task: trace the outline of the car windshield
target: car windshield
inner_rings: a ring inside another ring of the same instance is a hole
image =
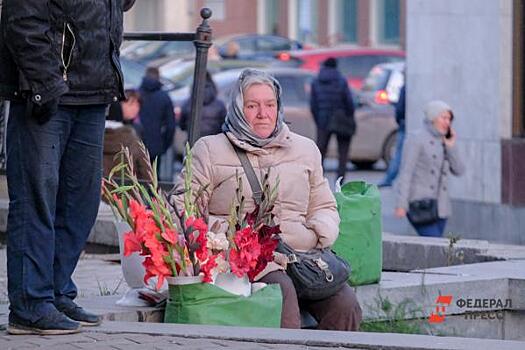
[[[149,60],[169,56],[182,56],[194,53],[194,46],[192,42],[180,41],[140,41],[130,45],[122,50],[121,56],[132,60],[141,61]]]
[[[126,89],[130,88],[135,89],[139,88],[142,82],[145,73],[146,67],[142,64],[123,58],[121,58],[120,61],[122,71],[124,79],[124,84]],[[175,88],[175,86],[173,82],[162,75],[160,80],[163,85],[163,89],[169,91]]]

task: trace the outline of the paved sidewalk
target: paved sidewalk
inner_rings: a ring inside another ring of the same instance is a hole
[[[81,257],[73,276],[78,288],[79,298],[107,295],[122,294],[129,288],[123,280],[120,262],[114,262],[106,260],[109,255],[85,254]],[[5,246],[0,248],[0,304],[7,303],[7,276],[6,251]],[[110,255],[113,257],[118,258],[118,255]]]
[[[287,349],[295,350],[304,349],[316,350],[325,349],[374,349],[419,350],[423,349],[444,350],[473,349],[523,350],[524,342],[473,339],[467,338],[440,337],[413,335],[303,330],[296,330],[187,325],[126,322],[104,322],[101,327],[85,328],[81,334],[62,336],[11,336],[0,333],[0,349],[21,349],[50,348],[54,350],[71,349],[189,349]]]

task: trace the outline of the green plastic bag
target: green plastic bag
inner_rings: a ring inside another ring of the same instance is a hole
[[[165,313],[165,323],[172,323],[239,326],[254,327],[280,327],[281,320],[282,298],[281,290],[279,284],[271,284],[257,291],[248,297],[235,295],[209,283],[199,283],[183,285],[169,285],[169,297]]]
[[[339,236],[332,248],[337,254],[345,259],[350,263],[352,270],[349,281],[352,286],[374,283],[380,280],[382,268],[382,238],[381,215],[381,204],[380,193],[377,186],[360,181],[353,181],[343,185],[340,192],[335,193],[338,211],[341,219]]]

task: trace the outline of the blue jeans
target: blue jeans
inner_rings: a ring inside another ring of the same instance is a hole
[[[447,221],[447,219],[440,218],[439,220],[431,224],[420,225],[411,223],[412,225],[420,236],[435,237],[442,237]]]
[[[21,318],[34,322],[53,307],[52,303],[66,297],[73,299],[77,296],[77,289],[71,278],[90,231],[95,222],[100,201],[105,105],[83,106],[60,106],[58,111],[46,124],[39,124],[32,116],[26,116],[24,104],[12,103],[7,130],[7,178],[10,201],[7,227],[8,237],[7,255],[8,291],[11,311]]]
[[[401,162],[403,147],[405,135],[405,127],[400,127],[397,132],[396,139],[396,143],[394,156],[391,160],[385,175],[385,177],[381,183],[382,185],[391,186],[393,182],[397,176],[399,171]]]

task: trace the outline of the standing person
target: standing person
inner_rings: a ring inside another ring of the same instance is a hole
[[[217,134],[222,132],[221,128],[225,118],[226,112],[225,104],[217,98],[218,92],[217,88],[209,72],[207,72],[204,93],[203,105],[201,111],[199,126],[200,128],[200,137]],[[180,126],[182,130],[187,130],[188,126],[188,122],[191,118],[190,114],[191,106],[191,98],[190,98],[184,102],[181,113]]]
[[[344,180],[352,136],[355,132],[354,107],[352,96],[346,80],[337,68],[337,62],[335,58],[331,57],[324,62],[317,78],[313,80],[311,91],[310,108],[317,127],[317,145],[320,150],[323,161],[324,161],[331,136],[335,134],[337,138],[338,146],[338,163],[337,177],[342,177]]]
[[[175,130],[175,120],[173,104],[168,94],[162,90],[162,85],[160,78],[159,70],[154,67],[148,67],[140,88],[142,103],[140,111],[140,121],[143,128],[142,138],[149,153],[152,161],[157,157],[157,170],[160,170],[160,156],[163,155],[172,144]]]
[[[400,166],[406,127],[405,126],[405,100],[406,82],[400,90],[398,102],[394,103],[396,120],[398,127],[396,138],[395,152],[394,156],[391,160],[386,172],[385,177],[382,181],[378,186],[383,187],[391,186],[398,174]]]
[[[108,0],[92,1],[80,0],[58,1],[24,0],[3,0],[0,40],[0,91],[2,96],[12,101],[7,131],[7,181],[10,200],[7,228],[8,235],[7,250],[8,292],[10,306],[8,334],[62,334],[78,332],[82,325],[98,325],[101,321],[100,317],[84,310],[73,301],[77,295],[77,289],[71,277],[97,215],[100,200],[102,169],[102,148],[105,113],[108,104],[123,97],[122,75],[119,63],[119,48],[122,38],[123,12],[133,6],[134,0],[112,1]]]
[[[140,148],[140,133],[141,127],[138,120],[141,102],[140,94],[135,90],[126,90],[126,100],[118,103],[118,105],[112,104],[105,126],[104,140],[103,153],[104,151],[103,164],[103,174],[106,178],[114,166],[120,162],[120,159],[115,159],[115,155],[121,151],[123,146],[128,148],[133,159],[133,165],[139,180],[144,180],[149,179],[149,175],[147,171],[148,165]]]
[[[202,204],[208,211],[210,222],[217,220],[225,230],[230,209],[237,185],[237,174],[243,174],[244,170],[232,144],[245,151],[256,174],[271,167],[270,182],[280,181],[278,196],[273,212],[280,227],[282,240],[296,250],[307,251],[314,248],[329,248],[335,241],[339,233],[339,218],[335,199],[323,174],[320,152],[311,140],[290,131],[285,123],[281,95],[282,91],[279,82],[267,73],[246,68],[241,74],[229,97],[228,112],[223,127],[224,133],[200,138],[192,148],[193,168],[192,186],[195,191],[205,185]],[[358,330],[362,316],[362,311],[354,292],[346,282],[340,290],[323,300],[299,300],[294,285],[282,266],[273,261],[255,278],[261,282],[279,284],[283,294],[281,328],[301,328],[299,304],[312,314],[318,322],[318,329],[352,331]],[[244,179],[242,191],[246,200],[242,215],[253,211],[255,204],[251,187]],[[174,201],[177,209],[183,208],[183,192],[185,171],[177,178]]]
[[[458,176],[464,173],[465,168],[458,154],[456,143],[456,132],[451,126],[454,116],[451,108],[444,101],[431,101],[425,108],[424,128],[413,135],[409,135],[406,140],[403,151],[401,167],[397,184],[397,202],[395,213],[398,218],[407,217],[420,236],[427,236],[442,237],[447,220],[451,213],[451,207],[448,188],[448,180],[449,174]],[[422,201],[428,203],[435,202],[431,205],[424,204],[430,210],[424,210],[426,217],[429,211],[433,211],[432,206],[437,206],[434,217],[430,222],[419,223],[416,217],[415,206]]]

